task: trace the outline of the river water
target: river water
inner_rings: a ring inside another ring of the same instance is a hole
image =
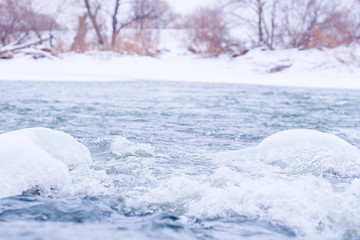
[[[7,196],[0,199],[0,239],[248,239],[360,239],[360,157],[358,162],[360,143],[360,91],[274,87],[246,85],[136,81],[132,82],[92,83],[0,82],[0,133],[33,127],[43,127],[67,133],[87,147],[91,154],[92,162],[88,167],[86,175],[69,168],[73,182],[63,191],[55,191],[49,194],[25,191],[14,196]],[[291,129],[308,129],[317,131],[297,130],[274,134]]]

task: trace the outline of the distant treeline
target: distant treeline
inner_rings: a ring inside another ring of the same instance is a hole
[[[91,50],[105,50],[114,51],[124,54],[133,54],[155,56],[161,52],[158,47],[161,29],[177,29],[185,47],[192,52],[207,57],[213,57],[225,54],[231,56],[238,56],[255,47],[263,47],[268,49],[291,48],[307,49],[316,48],[332,48],[344,45],[348,45],[360,41],[360,0],[335,1],[327,0],[229,0],[204,8],[198,9],[191,14],[182,16],[173,11],[165,0],[114,0],[110,1],[92,0],[64,0],[64,5],[60,0],[58,8],[50,14],[37,8],[36,0],[0,0],[0,55],[7,55],[22,48],[37,44],[47,47],[46,51],[56,54],[68,51],[83,52]],[[75,21],[63,23],[61,16],[70,12],[68,8],[76,8],[72,15]],[[65,1],[70,4],[65,7]]]

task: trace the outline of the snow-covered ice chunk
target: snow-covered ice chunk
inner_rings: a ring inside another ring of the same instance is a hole
[[[70,181],[70,175],[69,171],[81,165],[88,165],[92,162],[89,150],[83,145],[66,133],[44,128],[29,128],[6,133],[0,135],[0,198],[16,195],[34,187],[39,187],[46,191],[52,188],[61,189],[65,187]]]
[[[220,162],[229,162],[247,171],[251,171],[265,169],[269,170],[271,168],[276,171],[292,174],[298,173],[303,174],[311,173],[317,175],[331,173],[344,176],[355,175],[360,175],[360,150],[344,140],[334,135],[313,130],[303,129],[296,129],[279,132],[265,139],[257,146],[236,151],[232,151],[216,154],[215,158]],[[259,164],[254,164],[255,161]]]

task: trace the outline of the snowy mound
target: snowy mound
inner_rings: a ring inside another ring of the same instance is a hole
[[[245,169],[251,161],[251,166],[272,167],[274,171],[278,171],[293,174],[299,173],[302,174],[310,173],[318,175],[321,174],[330,174],[347,176],[350,175],[360,175],[360,150],[339,137],[329,134],[313,130],[301,129],[294,130],[289,130],[277,133],[263,140],[258,146],[241,150],[217,154],[216,158],[220,161],[230,161],[235,164],[244,167],[244,170],[256,170],[254,169]],[[252,164],[257,161],[259,165]]]
[[[0,136],[0,166],[0,197],[5,197],[20,194],[28,189],[35,187],[40,187],[46,191],[52,188],[60,189],[66,186],[70,180],[69,170],[73,169],[81,165],[88,165],[92,160],[88,149],[68,134],[61,132],[43,128],[30,128],[2,134]]]

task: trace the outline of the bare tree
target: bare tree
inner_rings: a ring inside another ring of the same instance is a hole
[[[16,2],[11,0],[8,0],[0,2],[0,41],[3,46],[11,43],[12,42],[16,41],[20,42],[24,38],[26,37],[27,33],[25,24],[22,19],[20,11],[18,10],[19,8]]]
[[[114,48],[116,45],[120,31],[126,28],[135,26],[140,32],[143,28],[148,27],[150,22],[154,22],[158,19],[168,10],[169,10],[168,5],[164,2],[160,0],[136,0],[131,3],[130,10],[130,14],[125,18],[121,19],[119,16],[119,9],[121,0],[115,0],[115,4],[113,14],[111,15],[112,19],[112,37],[111,46]],[[154,25],[151,27],[155,27]]]
[[[37,12],[33,7],[33,0],[4,0],[0,2],[0,43],[3,45],[7,45],[16,43],[19,44],[26,42],[32,42],[34,37],[39,39],[40,44],[44,38],[49,39],[49,34],[52,30],[56,29],[60,29],[60,26],[55,20],[52,16],[42,13]]]
[[[282,33],[279,37],[279,41],[286,47],[294,47],[304,49],[320,47],[334,47],[352,42],[355,38],[354,33],[356,32],[355,25],[356,25],[349,6],[341,5],[334,1],[328,0],[308,0],[304,1],[296,0],[289,0],[286,4],[282,4],[281,8],[283,9],[282,23],[279,27]]]
[[[122,33],[118,32],[117,38],[113,45],[113,49],[117,51],[129,54],[134,54],[151,56],[155,56],[159,53],[158,46],[160,39],[160,33],[159,29],[165,24],[168,24],[171,19],[168,19],[172,12],[169,6],[166,2],[159,0],[139,0],[132,3],[130,10],[131,14],[123,24],[120,29]]]
[[[84,0],[85,7],[87,11],[89,17],[91,21],[93,27],[96,33],[97,39],[100,46],[102,49],[105,45],[105,43],[103,35],[102,35],[100,26],[98,22],[98,16],[99,12],[101,9],[101,5],[100,3],[96,1],[94,2],[90,2],[90,0]]]
[[[132,9],[133,14],[134,12],[134,17],[138,16],[138,21],[135,22],[135,26],[141,30],[145,28],[161,28],[163,24],[170,23],[172,16],[172,12],[168,4],[161,0],[138,0],[133,3]]]
[[[346,2],[341,2],[333,0],[289,0],[285,1],[273,0],[229,0],[227,5],[230,15],[234,17],[238,26],[245,26],[246,31],[255,31],[254,35],[257,39],[255,46],[260,46],[264,45],[272,49],[276,45],[282,47],[294,47],[304,49],[318,47],[334,47],[345,44],[348,44],[358,38],[359,34],[359,10],[355,14],[354,7],[356,0],[350,0]]]
[[[90,17],[91,23],[96,33],[99,46],[105,46],[107,36],[99,23],[99,17],[100,13],[104,17],[110,18],[111,25],[110,27],[111,31],[109,39],[110,39],[110,45],[105,48],[117,49],[121,31],[127,28],[134,28],[140,31],[144,28],[149,28],[149,22],[153,22],[160,21],[161,18],[169,9],[168,5],[161,0],[134,0],[130,1],[118,0],[112,0],[112,2],[107,2],[107,5],[103,4],[96,0],[83,0],[88,16]]]
[[[272,49],[274,44],[277,24],[276,23],[278,10],[279,0],[231,0],[226,4],[226,8],[230,10],[228,11],[230,15],[234,17],[234,21],[239,25],[245,25],[247,29],[251,31],[256,28],[257,44],[255,45],[260,46],[265,45]]]

